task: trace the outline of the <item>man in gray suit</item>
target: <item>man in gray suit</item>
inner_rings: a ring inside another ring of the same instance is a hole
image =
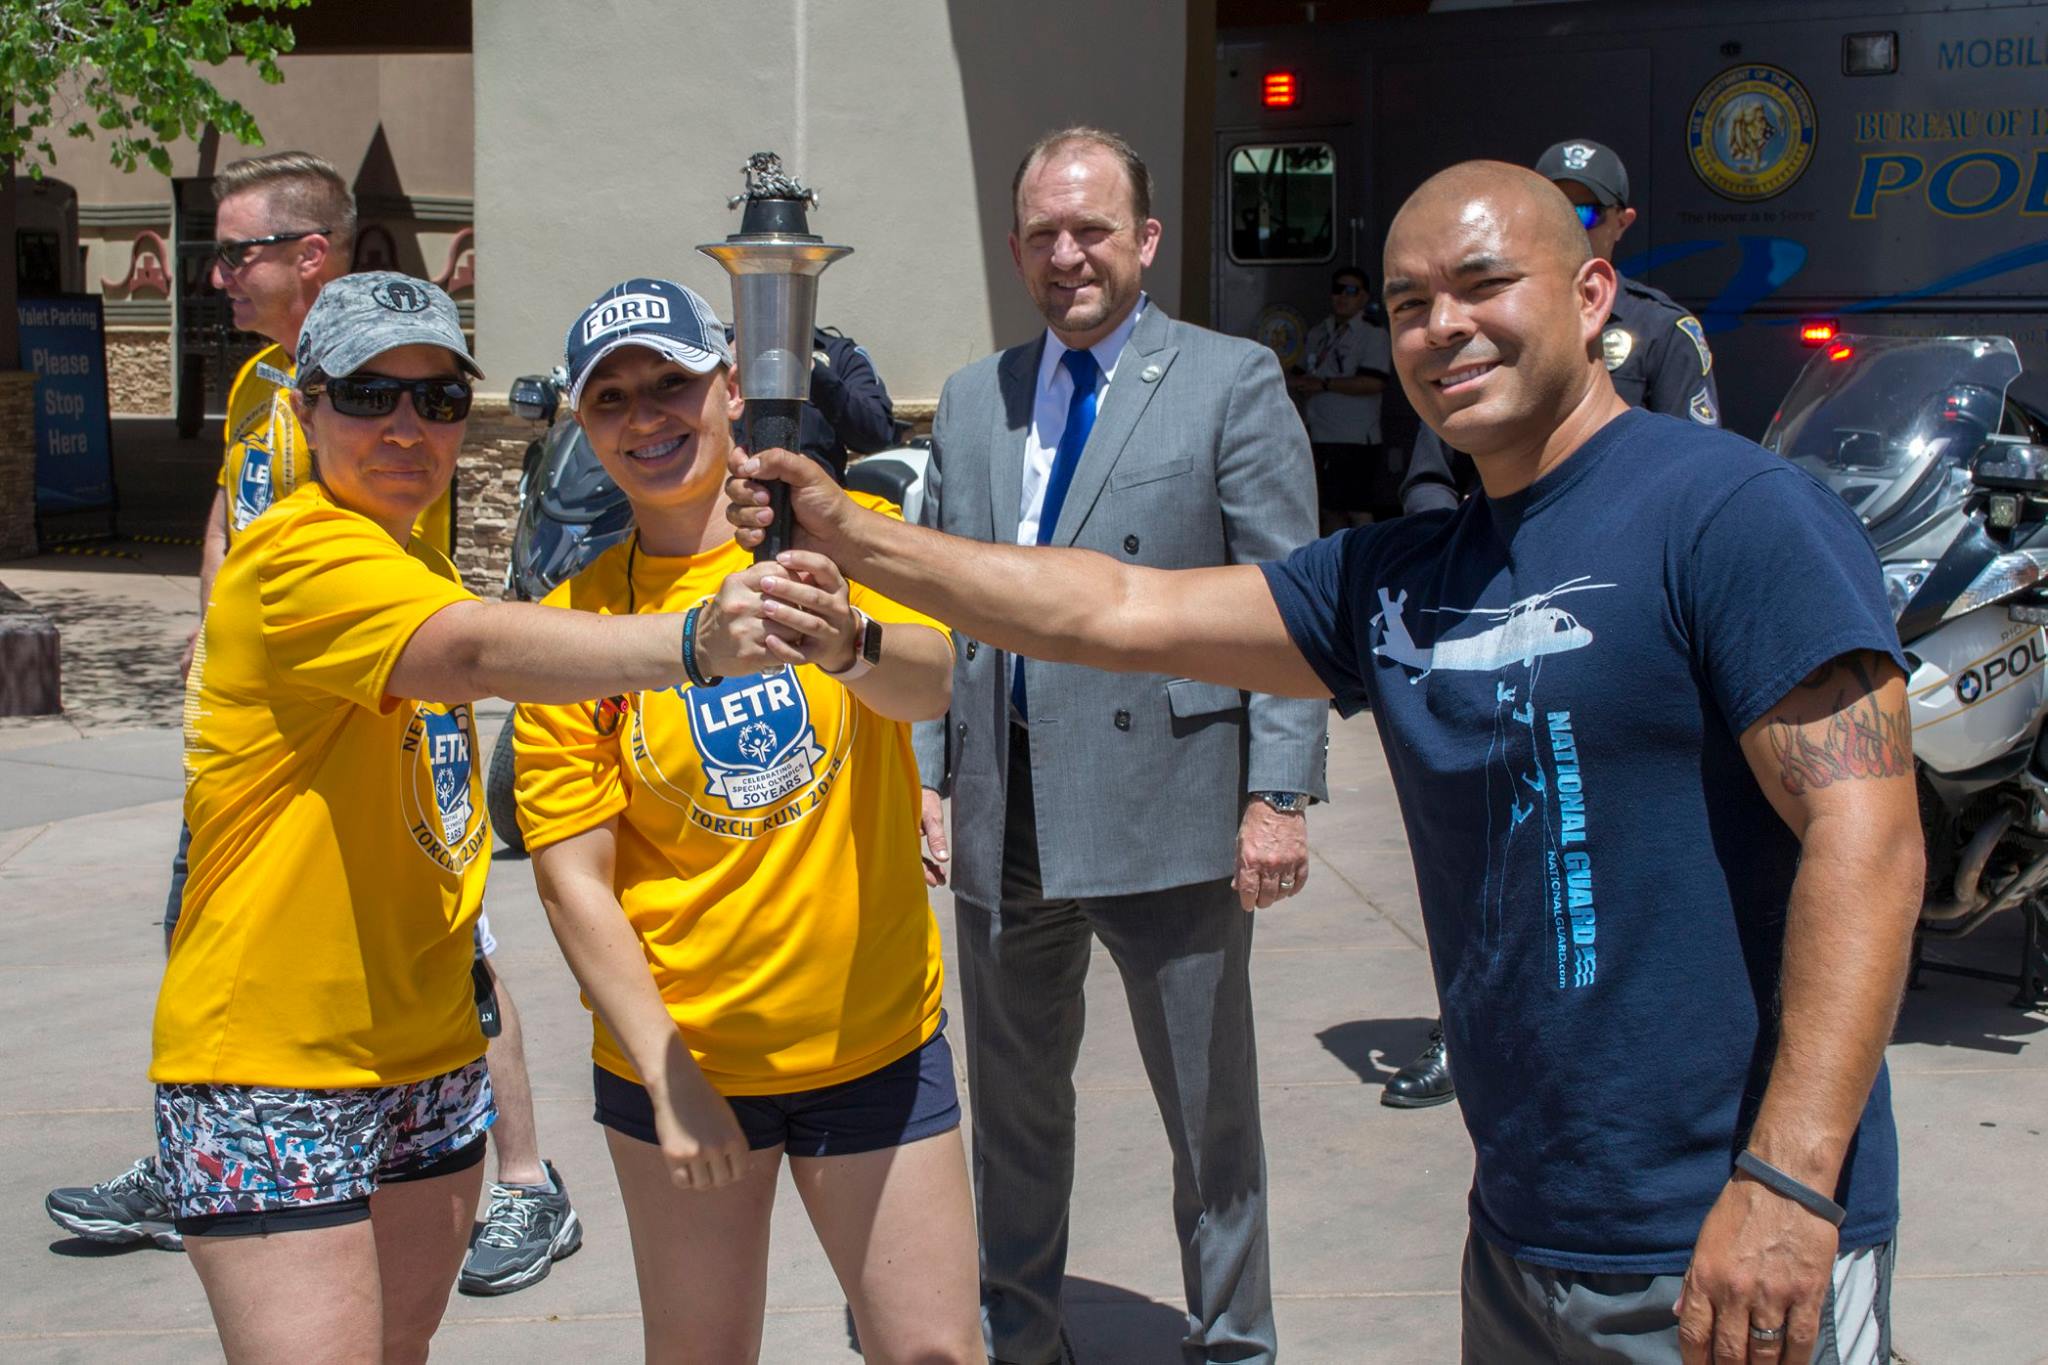
[[[1091,939],[1101,940],[1122,974],[1138,1040],[1171,1148],[1191,1360],[1270,1361],[1275,1349],[1267,1244],[1267,1205],[1248,970],[1253,911],[1296,893],[1306,881],[1305,805],[1324,794],[1326,707],[1174,677],[1122,675],[1016,657],[962,638],[949,717],[918,728],[926,832],[936,868],[950,863],[956,904],[981,1241],[985,1332],[993,1359],[1031,1365],[1061,1358],[1061,1300],[1074,1155],[1075,1068]],[[1169,319],[1140,289],[1160,239],[1146,166],[1120,137],[1072,128],[1039,141],[1021,162],[1013,188],[1012,257],[1049,330],[1042,337],[971,365],[946,383],[936,417],[923,520],[950,533],[993,542],[1094,547],[1132,564],[1179,568],[1274,560],[1315,537],[1314,477],[1308,442],[1268,349]],[[947,857],[940,793],[954,799],[953,857]]]

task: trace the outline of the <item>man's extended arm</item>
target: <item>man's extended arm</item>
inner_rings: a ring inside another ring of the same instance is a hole
[[[1924,851],[1918,816],[1903,675],[1892,661],[1866,653],[1840,656],[1807,678],[1742,735],[1742,748],[1759,783],[1801,843],[1801,859],[1786,913],[1778,1041],[1771,1076],[1746,1145],[1755,1156],[1833,1199],[1846,1153],[1863,1114],[1899,1007],[1924,880]],[[1681,1306],[1681,1343],[1688,1363],[1721,1358],[1756,1359],[1748,1328],[1785,1326],[1784,1360],[1804,1362],[1811,1351],[1837,1248],[1836,1229],[1820,1217],[1744,1175],[1733,1177],[1702,1228]]]
[[[998,648],[1044,660],[1118,671],[1179,675],[1276,695],[1328,699],[1328,689],[1293,644],[1260,568],[1250,564],[1168,571],[1129,566],[1094,551],[1057,547],[1023,547],[980,543],[904,523],[859,507],[815,464],[784,450],[756,454],[734,451],[728,515],[743,546],[757,546],[770,515],[760,477],[789,482],[800,547],[815,549],[834,560],[848,576]]]

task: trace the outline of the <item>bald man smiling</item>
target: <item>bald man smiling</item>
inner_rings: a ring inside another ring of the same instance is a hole
[[[1416,190],[1389,229],[1384,286],[1397,375],[1422,420],[1477,462],[1485,492],[1457,508],[1339,532],[1273,564],[1156,572],[1083,551],[971,544],[869,514],[785,452],[735,455],[732,519],[750,543],[766,520],[763,476],[789,480],[804,545],[831,556],[849,576],[1002,649],[1099,668],[1167,673],[1373,710],[1403,811],[1476,1167],[1463,1280],[1465,1361],[1877,1362],[1887,1357],[1898,1156],[1882,1057],[1903,983],[1923,873],[1900,654],[1875,555],[1847,507],[1801,472],[1734,434],[1628,407],[1614,391],[1598,350],[1616,284],[1557,188],[1520,167],[1478,161],[1451,167]]]

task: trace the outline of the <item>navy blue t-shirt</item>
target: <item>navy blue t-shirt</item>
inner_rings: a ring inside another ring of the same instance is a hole
[[[1407,826],[1461,1104],[1478,1156],[1470,1209],[1478,1231],[1514,1257],[1563,1269],[1657,1274],[1681,1271],[1755,1115],[1771,1068],[1784,917],[1800,849],[1739,750],[1739,736],[1815,668],[1846,651],[1875,650],[1902,661],[1874,550],[1844,502],[1802,472],[1737,435],[1631,409],[1521,494],[1342,532],[1264,569],[1291,636],[1347,714],[1371,703]],[[1844,1249],[1888,1241],[1897,1220],[1897,1154],[1887,1075],[1880,1073],[1835,1194],[1848,1210]]]

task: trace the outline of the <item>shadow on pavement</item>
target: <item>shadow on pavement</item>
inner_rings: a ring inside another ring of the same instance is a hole
[[[161,1250],[147,1240],[124,1243],[104,1243],[77,1237],[64,1237],[48,1243],[48,1249],[53,1255],[78,1259],[102,1259],[125,1256],[135,1252]]]
[[[2048,1032],[2048,1013],[2023,1010],[2013,1004],[2014,986],[1945,972],[1923,965],[1915,986],[1907,992],[1894,1035],[1894,1042],[1961,1048],[2014,1057],[2025,1051],[2032,1037]],[[1923,951],[1927,963],[1943,962],[2003,973],[2017,973],[2024,926],[2019,914],[2011,913],[1996,918],[1966,938],[1929,942]]]
[[[1437,1020],[1430,1018],[1394,1018],[1348,1021],[1320,1031],[1316,1036],[1327,1050],[1368,1084],[1380,1085],[1416,1055],[1428,1041],[1430,1032]]]
[[[1178,1365],[1183,1359],[1181,1344],[1187,1329],[1187,1315],[1181,1309],[1107,1283],[1069,1276],[1065,1281],[1063,1294],[1069,1342],[1074,1360],[1082,1365],[1111,1362],[1123,1365]],[[859,1354],[860,1348],[851,1306],[844,1311],[847,1350]]]
[[[72,587],[37,589],[32,604],[58,625],[61,634],[62,690],[65,713],[78,722],[100,725],[175,726],[180,720],[183,690],[178,664],[178,644],[167,645],[163,609],[149,602]]]

